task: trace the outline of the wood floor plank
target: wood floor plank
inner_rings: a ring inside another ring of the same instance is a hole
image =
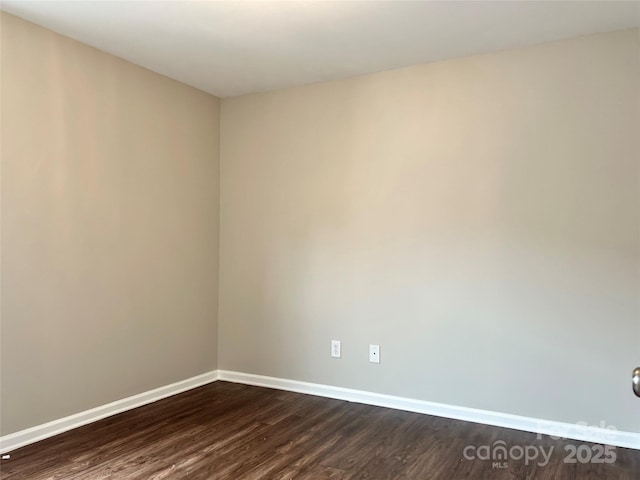
[[[594,445],[546,437],[538,438],[535,434],[311,396],[223,382],[211,384],[120,414],[11,452],[11,458],[0,462],[0,480],[154,480],[177,479],[202,480],[392,480],[427,479],[431,480],[470,479],[515,480],[596,479],[637,480],[640,476],[640,451],[618,448],[614,450],[617,457],[614,463],[566,463],[566,445]],[[467,459],[463,454],[465,447],[491,446],[500,441],[510,447],[534,448],[552,452],[549,463],[510,458],[499,465],[491,459]]]

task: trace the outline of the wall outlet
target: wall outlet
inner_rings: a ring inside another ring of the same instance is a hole
[[[331,357],[336,358],[341,358],[341,341],[337,340],[332,340],[331,343]]]
[[[380,346],[378,345],[370,344],[369,347],[369,362],[374,363],[380,363]]]

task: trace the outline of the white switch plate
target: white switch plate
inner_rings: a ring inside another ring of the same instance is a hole
[[[341,358],[341,341],[337,340],[332,340],[331,343],[331,357],[336,358]]]
[[[369,362],[374,363],[380,363],[380,346],[378,345],[370,344],[369,347]]]

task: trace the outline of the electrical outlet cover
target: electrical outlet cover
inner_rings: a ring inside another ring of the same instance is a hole
[[[331,357],[336,358],[341,358],[341,341],[337,340],[332,340],[331,343]]]

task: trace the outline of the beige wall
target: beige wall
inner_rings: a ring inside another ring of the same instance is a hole
[[[4,13],[1,26],[2,109],[2,268],[1,381],[2,435],[209,371],[216,367],[218,200],[218,139],[219,99]]]
[[[631,393],[630,370],[640,364],[639,257],[639,37],[637,29],[574,39],[517,50],[403,69],[340,81],[222,100],[221,115],[221,225],[219,339],[219,368],[314,382],[561,421],[612,425],[625,430],[640,431],[637,400]],[[381,344],[381,365],[367,363],[368,343]],[[343,340],[343,359],[329,359],[329,339]]]

